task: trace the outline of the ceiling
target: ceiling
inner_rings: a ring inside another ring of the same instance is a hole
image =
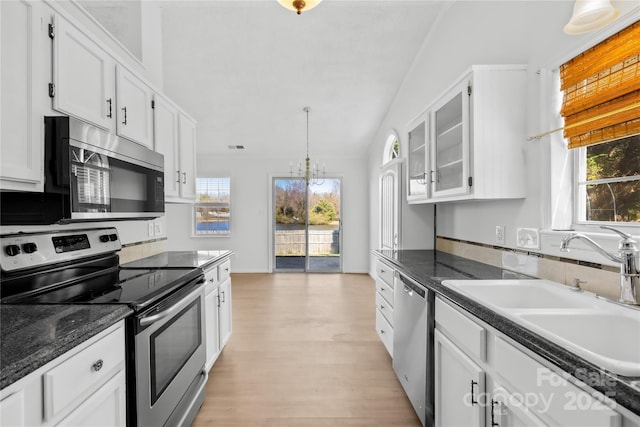
[[[360,157],[365,154],[415,57],[443,5],[442,1],[425,0],[419,1],[385,0],[370,1],[326,0],[314,9],[299,16],[283,8],[274,0],[250,1],[167,1],[161,2],[164,91],[198,121],[198,153],[205,154],[297,158],[303,158],[306,141],[306,118],[303,108],[309,105],[309,135],[311,155]],[[245,145],[245,151],[229,150],[228,145]]]

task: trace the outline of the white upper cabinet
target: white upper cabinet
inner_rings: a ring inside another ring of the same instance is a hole
[[[20,0],[0,2],[0,60],[2,70],[0,74],[0,190],[42,191],[43,185],[42,173],[43,157],[43,134],[42,117],[49,112],[50,107],[47,89],[51,71],[51,50],[47,27],[40,26],[41,19],[47,20],[47,6],[40,2]]]
[[[441,202],[474,199],[504,199],[525,197],[523,149],[525,141],[525,123],[526,67],[518,65],[488,65],[484,66],[474,66],[451,86],[447,91],[428,107],[425,113],[409,125],[409,171],[407,199],[409,203]],[[425,149],[421,147],[424,138]]]
[[[179,143],[178,126],[179,110],[171,101],[157,93],[154,97],[154,135],[155,151],[164,155],[165,189],[165,199],[180,198],[180,183],[181,181],[179,159]]]
[[[153,118],[152,103],[154,91],[145,81],[117,62],[111,54],[101,47],[94,37],[60,15],[55,15],[53,23],[53,77],[50,92],[55,110],[80,119],[123,137],[153,149]]]
[[[407,199],[409,203],[422,202],[426,200],[427,196],[428,158],[429,158],[427,148],[428,126],[429,123],[427,115],[422,115],[409,125],[408,140],[408,162],[407,185]]]
[[[149,148],[153,149],[153,113],[152,109],[153,91],[144,81],[120,65],[116,66],[116,93],[117,107],[116,112],[117,122],[116,129],[118,135],[139,143]]]
[[[54,26],[52,30],[53,42],[53,87],[49,88],[53,101],[53,108],[58,111],[78,118],[107,130],[111,130],[116,114],[114,79],[115,62],[111,56],[104,50],[87,34],[57,14],[54,18]]]
[[[179,117],[179,162],[180,166],[179,170],[180,176],[180,198],[185,201],[195,201],[196,195],[196,123],[191,119],[182,113]]]
[[[469,95],[471,83],[468,79],[464,79],[446,96],[437,101],[432,108],[431,115],[433,126],[431,139],[433,143],[431,149],[432,157],[430,177],[432,185],[432,194],[434,198],[468,194],[472,186],[469,177],[469,154],[470,150],[469,137]]]
[[[164,155],[165,173],[165,201],[170,202],[176,202],[191,203],[195,201],[196,195],[196,123],[167,98],[159,94],[155,94],[153,114],[155,151]]]

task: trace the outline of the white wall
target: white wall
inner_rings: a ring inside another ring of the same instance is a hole
[[[66,0],[57,0],[48,2],[55,10],[63,12],[65,16],[72,18],[101,40],[103,45],[116,55],[134,71],[145,77],[156,89],[163,90],[163,65],[161,23],[161,12],[162,2],[134,0],[116,2],[111,5],[109,1],[87,1],[77,2]],[[110,25],[110,22],[118,19],[129,23],[119,31],[117,25]],[[86,4],[93,6],[86,10],[81,7]],[[119,33],[115,34],[109,33],[109,29]],[[138,27],[130,30],[130,25]]]
[[[197,167],[199,176],[226,174],[231,177],[231,201],[232,217],[230,237],[191,237],[191,205],[168,204],[166,213],[168,250],[203,250],[228,249],[234,251],[233,268],[234,272],[270,272],[271,239],[270,232],[270,189],[272,177],[289,177],[289,161],[297,162],[298,158],[260,158],[239,156],[219,157],[215,158],[199,156]],[[318,158],[318,162],[326,162],[327,175],[342,178],[342,205],[341,210],[343,229],[343,243],[342,247],[343,271],[349,273],[368,272],[369,253],[368,230],[369,219],[368,180],[365,159],[333,158]]]
[[[602,34],[575,36],[568,36],[562,32],[571,15],[574,1],[487,1],[465,2],[448,3],[432,29],[414,62],[371,147],[369,159],[372,213],[377,205],[377,168],[388,130],[393,128],[398,131],[402,143],[406,144],[407,124],[420,113],[473,64],[529,64],[528,83],[528,98],[521,101],[527,105],[528,116],[527,133],[523,138],[548,130],[545,126],[550,120],[543,79],[537,71],[541,69],[550,70],[596,42]],[[545,139],[525,144],[527,197],[521,200],[451,203],[439,204],[437,214],[437,235],[490,244],[495,242],[495,225],[506,226],[506,246],[515,247],[516,227],[545,228],[550,224],[549,140]],[[624,14],[640,4],[635,1],[613,2]],[[371,220],[371,234],[372,250],[378,240],[377,217]]]

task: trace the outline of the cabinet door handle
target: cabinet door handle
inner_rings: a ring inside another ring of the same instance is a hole
[[[500,424],[496,422],[495,421],[494,407],[499,403],[492,399],[491,400],[491,427],[499,427]]]
[[[187,183],[186,172],[184,172],[182,173],[183,177],[183,184],[186,184]]]
[[[384,309],[385,308],[384,305],[380,305],[380,309]]]
[[[222,293],[222,303],[226,302],[225,301],[225,293],[224,291],[220,292]]]
[[[385,331],[381,329],[380,332],[381,334],[385,334]]]
[[[217,307],[220,307],[220,296],[218,295],[216,295],[217,301]]]
[[[176,171],[177,177],[176,183],[180,183],[180,171],[178,170]]]
[[[472,406],[478,404],[477,400],[475,400],[475,395],[474,391],[475,385],[478,385],[478,383],[472,380],[471,381],[471,402]]]
[[[122,123],[123,125],[127,125],[127,107],[123,107],[122,109],[124,114],[124,118]]]
[[[385,271],[384,269],[380,269],[380,273],[382,274],[386,272]]]
[[[112,118],[112,98],[110,98],[106,101],[108,105],[108,111],[107,118]]]
[[[96,371],[96,372],[101,370],[103,366],[103,362],[104,363],[102,359],[97,360],[92,366],[93,370]]]

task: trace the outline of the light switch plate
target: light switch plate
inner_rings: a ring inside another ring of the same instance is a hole
[[[154,236],[154,225],[153,221],[149,221],[151,222],[148,222],[148,236],[150,237]]]
[[[538,229],[532,228],[517,228],[516,243],[517,247],[529,249],[540,249],[540,244],[539,233]]]
[[[162,223],[158,221],[154,221],[154,232],[155,236],[161,236],[162,234]]]
[[[505,243],[505,226],[501,226],[499,225],[495,227],[495,239],[496,243],[503,244]]]

